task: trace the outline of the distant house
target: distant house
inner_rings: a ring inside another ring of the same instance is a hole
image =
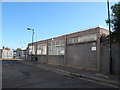
[[[21,59],[25,59],[26,57],[26,50],[18,50],[14,51],[15,54],[16,52],[15,57]]]
[[[0,49],[0,58],[13,58],[13,51],[10,51],[10,49]]]

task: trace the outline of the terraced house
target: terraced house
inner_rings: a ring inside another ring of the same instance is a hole
[[[100,71],[101,67],[101,59],[100,54],[101,56],[100,47],[100,37],[103,35],[108,35],[109,33],[109,31],[103,27],[101,26],[96,26],[98,27],[87,28],[89,29],[82,30],[75,32],[59,36],[51,38],[48,39],[35,42],[33,44],[31,43],[28,44],[28,60],[31,60],[31,55],[33,55],[33,56],[37,55],[38,61],[38,62],[50,64],[59,65],[76,68],[81,69],[83,69],[95,71]],[[32,44],[33,46],[33,51],[32,48]]]

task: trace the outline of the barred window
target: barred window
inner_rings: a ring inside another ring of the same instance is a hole
[[[51,55],[64,55],[64,42],[65,44],[64,40],[58,40],[54,41],[48,42],[48,54]]]
[[[97,40],[97,34],[89,34],[91,35],[87,35],[79,37],[78,38],[78,42],[84,42]]]
[[[67,38],[67,43],[70,44],[74,43],[74,38],[69,38],[68,40]]]
[[[30,46],[29,47],[29,54],[32,55],[30,54],[35,54],[35,45],[33,45],[33,51],[32,49],[32,45]]]
[[[90,34],[88,35],[81,36],[79,37],[71,38],[67,39],[67,44],[71,44],[76,43],[85,42],[97,40],[97,34]]]
[[[41,45],[41,43],[37,45],[37,54],[44,55],[48,54],[47,53],[47,44],[46,43],[42,43]]]

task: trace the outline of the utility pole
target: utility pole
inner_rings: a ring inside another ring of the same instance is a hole
[[[32,56],[33,54],[33,45],[34,33],[34,29],[32,29],[32,33],[33,31],[32,36]]]
[[[109,64],[110,68],[109,67],[110,71],[110,74],[112,74],[112,61],[111,48],[111,33],[110,26],[111,28],[110,21],[110,17],[109,4],[109,0],[107,0],[108,11],[108,15],[109,25],[109,53],[110,65]]]
[[[37,33],[35,33],[36,35],[36,44],[35,55],[35,60],[38,60],[37,55]]]

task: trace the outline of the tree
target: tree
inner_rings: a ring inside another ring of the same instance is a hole
[[[111,33],[111,37],[113,41],[120,41],[120,2],[116,3],[118,4],[115,4],[112,6],[111,7],[112,12],[110,21],[109,20],[106,20],[107,25],[109,22],[111,23],[111,28],[112,26],[113,32]]]
[[[10,50],[10,48],[6,47],[5,50]]]
[[[21,50],[21,48],[17,48],[16,50]]]

